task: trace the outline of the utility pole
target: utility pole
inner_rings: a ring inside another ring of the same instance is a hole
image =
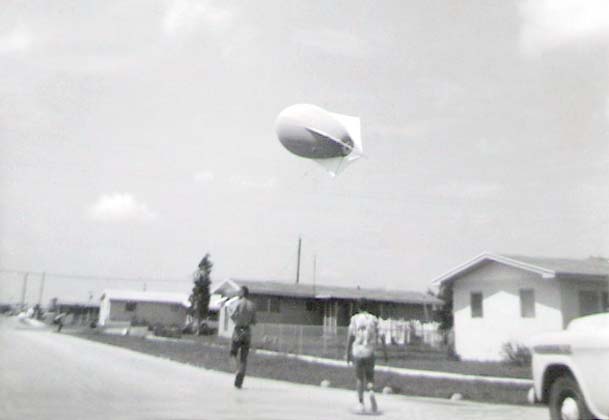
[[[316,254],[314,254],[313,259],[313,293],[315,294],[316,279],[317,271],[317,258]]]
[[[23,279],[22,289],[21,300],[21,309],[22,311],[25,307],[25,302],[27,286],[27,282],[29,273],[25,273]]]
[[[40,307],[42,305],[42,301],[45,283],[45,272],[43,272],[42,275],[40,284],[39,297],[38,303]]]
[[[299,237],[298,245],[297,262],[296,285],[297,284],[299,284],[300,273],[300,269],[301,249],[301,237]]]

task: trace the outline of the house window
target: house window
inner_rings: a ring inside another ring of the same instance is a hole
[[[310,312],[315,310],[315,302],[312,300],[307,300],[305,304],[306,310]]]
[[[593,291],[579,291],[579,308],[580,316],[584,316],[600,312],[599,309],[599,297],[597,292]]]
[[[472,292],[470,296],[471,316],[473,318],[483,318],[483,297],[481,292]]]
[[[274,313],[279,313],[280,311],[280,299],[277,297],[273,297],[269,298],[269,312]]]
[[[520,289],[520,302],[521,318],[535,318],[535,295],[533,289]]]
[[[134,312],[136,309],[136,302],[126,302],[125,307],[125,311],[128,312]]]
[[[261,312],[267,312],[268,310],[268,301],[265,297],[257,296],[252,296],[251,299],[254,303],[257,310]]]
[[[180,308],[180,305],[176,304],[172,304],[174,305],[171,305],[171,312],[178,312]]]

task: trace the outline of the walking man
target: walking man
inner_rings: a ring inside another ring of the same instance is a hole
[[[371,412],[376,413],[378,410],[374,389],[374,378],[375,356],[376,345],[379,338],[377,317],[368,312],[368,302],[361,298],[357,303],[357,308],[358,312],[351,317],[348,333],[347,352],[346,357],[348,365],[353,361],[355,369],[357,394],[359,403],[358,411],[365,412],[364,395],[364,390],[368,391]],[[384,340],[381,340],[385,361],[387,361],[387,355]]]
[[[62,312],[55,317],[53,321],[57,326],[57,332],[61,332],[62,329],[64,324],[64,318],[65,318],[67,314],[63,312]]]
[[[231,342],[230,354],[233,359],[236,366],[236,376],[234,382],[234,386],[239,389],[242,387],[247,365],[247,360],[251,342],[251,328],[256,322],[256,309],[254,303],[248,299],[249,295],[249,291],[246,286],[242,286],[239,292],[239,297],[230,316],[234,324],[234,329]]]

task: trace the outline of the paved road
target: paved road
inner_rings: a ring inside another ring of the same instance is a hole
[[[198,368],[54,332],[44,328],[35,328],[19,322],[16,318],[0,317],[0,419],[7,420],[69,419],[190,420],[200,419],[221,420],[243,419],[264,420],[356,419],[362,417],[351,413],[350,408],[354,406],[354,392],[316,387],[248,377],[244,389],[236,391],[232,386],[232,375]],[[547,419],[546,409],[536,407],[520,407],[379,395],[379,402],[384,414],[378,418],[389,420],[446,419],[473,419],[496,420],[517,418],[521,420]]]

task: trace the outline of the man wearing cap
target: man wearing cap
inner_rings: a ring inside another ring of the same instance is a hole
[[[357,303],[357,308],[358,312],[351,317],[348,333],[347,352],[346,357],[348,365],[352,360],[355,366],[357,394],[359,403],[358,411],[365,412],[364,397],[364,389],[368,390],[371,410],[374,414],[378,409],[374,391],[374,378],[375,356],[376,345],[379,338],[377,317],[368,312],[368,302],[364,299],[359,299]],[[387,355],[384,340],[381,340],[383,347],[385,361],[387,361]]]
[[[256,309],[254,303],[248,299],[249,291],[246,286],[242,286],[239,291],[239,297],[230,316],[234,324],[234,328],[231,343],[230,354],[233,359],[236,366],[236,375],[234,385],[239,390],[242,386],[246,371],[247,363],[247,359],[251,342],[251,326],[256,323]],[[239,360],[236,359],[239,352]]]

